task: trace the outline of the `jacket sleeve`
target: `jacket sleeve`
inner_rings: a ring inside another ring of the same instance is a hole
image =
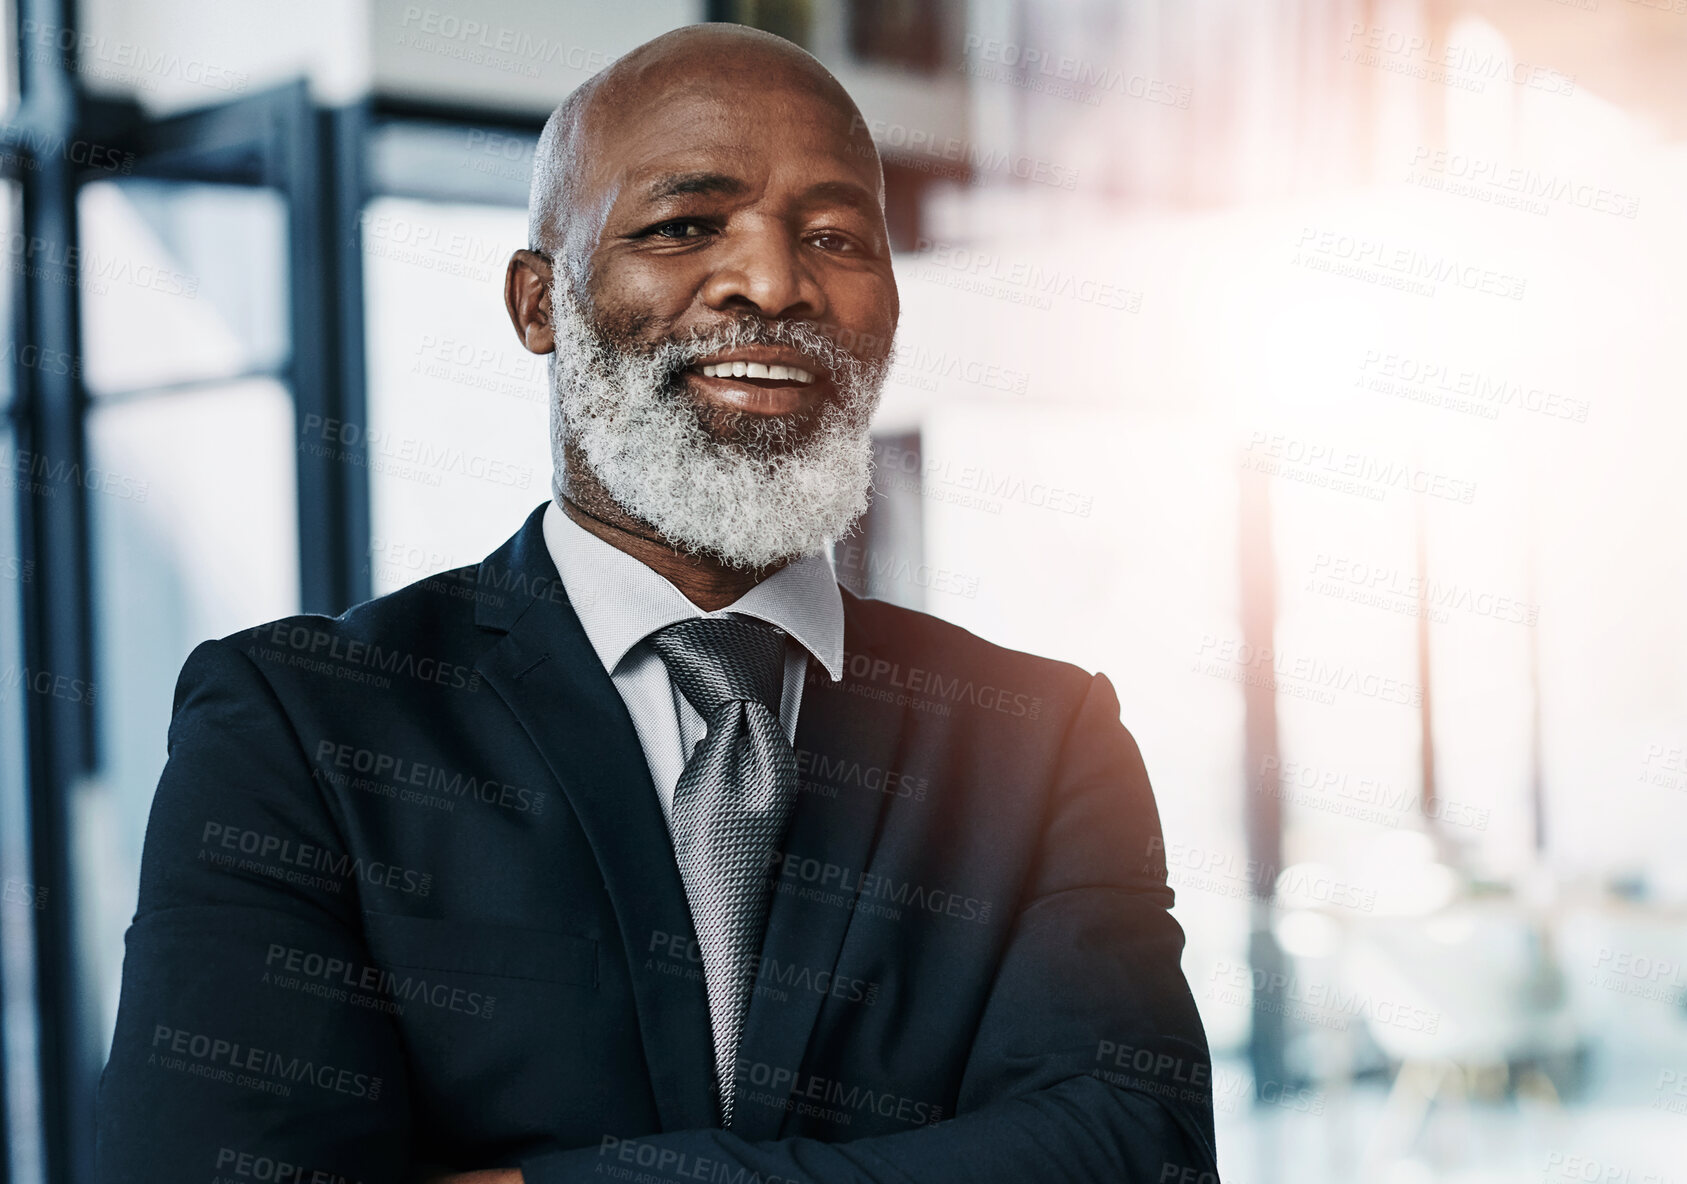
[[[1172,917],[1160,825],[1140,752],[1121,722],[1113,686],[1100,674],[1094,678],[1065,740],[1043,826],[1039,856],[975,1039],[953,1118],[918,1130],[834,1144],[803,1138],[751,1143],[722,1129],[671,1132],[534,1157],[521,1165],[527,1184],[571,1184],[605,1177],[651,1181],[739,1180],[825,1184],[1015,1184],[1066,1180],[1099,1184],[1216,1184],[1210,1059],[1200,1019],[1179,963],[1184,934]]]
[[[354,1005],[343,985],[371,963],[361,936],[356,876],[341,835],[285,711],[267,681],[248,657],[222,642],[205,642],[190,655],[177,686],[168,757],[153,803],[144,846],[138,910],[127,933],[118,1019],[97,1099],[96,1177],[104,1184],[229,1179],[398,1181],[404,1177],[410,1132],[404,1064],[396,1026],[380,1008]]]

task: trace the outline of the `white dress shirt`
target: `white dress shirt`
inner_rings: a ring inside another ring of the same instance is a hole
[[[706,723],[670,679],[665,664],[647,639],[653,632],[685,619],[738,613],[773,624],[788,634],[780,719],[793,745],[808,657],[813,655],[834,682],[842,675],[844,622],[841,595],[830,563],[821,555],[806,556],[787,564],[724,609],[705,613],[658,572],[572,521],[554,499],[546,508],[542,524],[545,543],[589,641],[627,707],[645,755],[662,810],[670,825],[674,792],[688,756],[706,734]]]

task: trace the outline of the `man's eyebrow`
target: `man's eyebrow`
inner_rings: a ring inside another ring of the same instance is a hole
[[[857,183],[846,181],[827,181],[817,183],[803,191],[803,201],[830,201],[851,206],[868,213],[876,214],[880,211],[877,197],[870,191]]]
[[[643,198],[649,203],[681,196],[700,195],[738,196],[750,188],[745,181],[727,174],[704,171],[660,175],[643,188]],[[816,183],[803,191],[802,198],[805,202],[838,202],[872,214],[878,212],[878,201],[873,193],[861,185],[847,181],[835,180]]]
[[[644,188],[644,196],[647,201],[657,201],[678,196],[695,195],[737,195],[749,188],[744,181],[722,173],[700,171],[664,175],[657,178]]]

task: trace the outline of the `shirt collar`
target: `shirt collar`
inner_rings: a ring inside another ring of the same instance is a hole
[[[544,512],[543,531],[546,546],[587,636],[606,671],[613,673],[630,650],[655,631],[685,619],[739,613],[774,624],[802,645],[836,682],[842,676],[844,620],[841,594],[830,562],[821,554],[799,557],[753,587],[734,603],[712,613],[700,609],[663,575],[574,522],[553,499]]]

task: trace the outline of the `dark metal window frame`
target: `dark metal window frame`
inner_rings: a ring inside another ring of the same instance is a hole
[[[465,107],[378,98],[339,108],[316,107],[303,80],[218,105],[156,119],[131,104],[97,100],[82,93],[69,54],[40,65],[23,77],[24,101],[11,120],[29,129],[22,152],[5,171],[22,186],[22,240],[55,244],[46,264],[14,270],[14,340],[80,357],[80,310],[76,290],[77,194],[82,186],[114,173],[75,165],[69,152],[30,151],[28,147],[89,141],[128,160],[127,177],[274,188],[286,201],[289,355],[283,373],[294,403],[301,605],[308,612],[337,613],[371,595],[368,468],[349,450],[303,448],[306,432],[325,421],[367,422],[360,214],[376,196],[442,197],[441,193],[375,188],[365,166],[371,131],[397,121],[536,136],[543,119]],[[92,1180],[93,1100],[101,1067],[93,1002],[79,964],[70,802],[78,785],[99,766],[93,706],[34,695],[25,697],[30,871],[47,904],[34,918],[41,1131],[47,1179],[55,1184]],[[40,574],[25,587],[21,629],[26,666],[92,681],[98,624],[91,611],[93,566],[86,499],[81,486],[67,481],[48,498],[20,493],[17,518],[20,558]],[[91,405],[79,369],[59,374],[14,364],[15,398],[7,411],[19,451],[44,455],[78,473],[86,464],[85,420]],[[24,0],[28,20],[74,28],[73,0]],[[0,1184],[8,1178],[6,1099],[0,1092]]]
[[[20,128],[21,242],[52,244],[26,266],[14,267],[14,339],[63,356],[80,357],[80,311],[76,289],[77,195],[83,185],[115,174],[76,164],[62,144],[93,143],[129,162],[124,176],[274,188],[287,203],[289,356],[282,375],[293,397],[296,430],[329,420],[361,423],[365,417],[361,255],[358,233],[367,106],[320,110],[302,80],[213,107],[164,118],[150,118],[133,105],[95,100],[81,93],[70,57],[20,54],[24,100],[11,119]],[[55,1183],[92,1180],[93,1100],[101,1065],[95,1006],[80,966],[70,804],[77,787],[99,766],[93,705],[46,696],[25,695],[26,793],[31,881],[46,891],[33,929],[42,1145],[47,1179]],[[38,574],[23,589],[22,647],[26,666],[93,682],[98,622],[92,614],[92,556],[85,493],[77,482],[65,480],[46,497],[19,490],[17,519],[20,559]],[[306,611],[338,612],[369,595],[367,470],[343,451],[299,448],[297,458],[301,602]],[[91,404],[78,367],[61,374],[23,364],[20,350],[13,372],[16,396],[8,412],[19,453],[43,456],[77,474],[87,466],[85,422]],[[71,0],[25,4],[26,19],[73,28]],[[16,1118],[0,1113],[0,1139]],[[7,1158],[0,1154],[0,1184],[8,1178]]]

